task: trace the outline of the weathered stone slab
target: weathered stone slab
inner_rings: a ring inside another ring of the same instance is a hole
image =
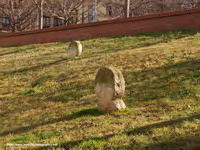
[[[76,57],[81,55],[82,53],[82,45],[80,41],[74,41],[70,43],[67,51],[69,57]]]
[[[123,109],[126,107],[122,99],[123,95],[124,97],[125,89],[125,83],[124,78],[120,70],[117,69],[112,67],[107,68],[103,67],[99,69],[96,75],[95,82],[95,92],[98,99],[98,109],[103,112],[108,112],[110,111]]]

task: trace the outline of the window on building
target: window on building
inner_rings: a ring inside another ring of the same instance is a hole
[[[113,16],[113,12],[111,4],[110,6],[109,4],[106,8],[106,12],[108,16],[112,17]]]
[[[62,24],[62,20],[58,18],[55,18],[54,21],[54,26],[61,26]]]
[[[8,26],[10,24],[9,19],[8,17],[4,17],[3,16],[2,21],[3,26]]]
[[[50,23],[51,25],[50,21],[50,17],[46,16],[44,16],[43,19],[43,27],[46,28],[50,27]]]
[[[2,21],[0,21],[0,30],[3,28]],[[0,17],[0,19],[1,19],[1,18]]]
[[[95,22],[96,20],[97,15],[96,12],[96,8],[95,4],[91,4],[93,5],[89,5],[88,8],[88,22]]]

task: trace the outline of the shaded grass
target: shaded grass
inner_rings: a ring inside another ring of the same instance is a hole
[[[133,35],[104,38],[83,41],[84,49],[84,54],[80,57],[71,59],[67,57],[66,50],[68,44],[62,43],[44,44],[16,47],[0,48],[0,105],[3,109],[0,110],[0,145],[2,146],[7,143],[57,143],[62,147],[69,149],[160,149],[180,148],[198,147],[199,128],[200,94],[200,52],[199,48],[200,44],[200,40],[199,31],[189,30],[175,31],[157,32]],[[96,107],[97,101],[94,92],[94,82],[95,74],[100,66],[113,66],[121,69],[124,75],[126,82],[126,93],[124,99],[128,107],[125,111],[114,112],[103,114],[98,111]]]
[[[56,119],[54,120],[50,120],[46,122],[43,122],[39,124],[33,124],[33,125],[20,128],[18,128],[14,130],[6,132],[1,133],[0,136],[3,136],[11,134],[16,134],[23,133],[38,127],[45,125],[52,124],[64,121],[68,121],[82,117],[94,116],[98,116],[104,114],[100,112],[96,109],[98,108],[88,108],[90,109],[86,108],[88,109],[83,109],[79,111],[73,113],[69,115],[64,116],[61,118]],[[38,139],[38,140],[40,139],[36,136],[35,138],[35,136],[31,134],[30,136],[29,134],[27,138],[25,133],[24,135],[23,134],[21,138],[21,136],[21,135],[19,136],[20,138],[17,137],[17,139],[20,139],[24,137],[26,138],[24,139],[31,138],[31,140],[33,136],[33,139]],[[13,142],[13,141],[14,140],[10,141]]]
[[[60,147],[66,148],[66,149],[74,147],[72,146],[80,145],[78,146],[81,150],[81,148],[86,149],[97,149],[101,147],[107,149],[116,149],[120,147],[120,148],[129,149],[134,149],[134,147],[138,145],[142,146],[140,147],[145,146],[145,135],[152,134],[154,134],[151,132],[157,132],[157,135],[160,131],[154,129],[160,128],[158,129],[164,130],[169,126],[170,126],[183,123],[197,119],[200,119],[200,115],[198,113],[198,115],[182,118],[176,120],[172,120],[141,127],[139,127],[129,131],[125,131],[125,132],[118,135],[116,134],[112,134],[102,137],[94,137],[90,139],[83,140],[77,141],[73,141],[61,144]],[[174,147],[177,149],[186,145],[187,145],[187,143],[192,142],[193,142],[197,144],[192,145],[198,149],[200,145],[198,144],[197,143],[199,141],[199,137],[200,137],[199,133],[197,133],[198,136],[194,136],[192,141],[185,139],[177,139],[173,141],[166,143],[158,142],[160,143],[149,145],[151,146],[144,147],[142,148],[159,149],[163,149],[167,145],[166,149],[170,149],[170,148]],[[136,142],[140,142],[141,143],[136,143],[132,140],[132,146],[129,142],[131,142],[131,141],[127,141],[128,139],[127,134],[128,136],[139,135],[134,139],[139,141]],[[110,142],[117,144],[117,146],[115,145],[110,145]],[[123,146],[124,143],[121,141],[127,142],[127,146],[126,144]],[[189,146],[188,149],[191,148]],[[163,134],[163,132],[160,133]],[[183,147],[186,148],[188,148],[187,147]],[[186,142],[186,143],[185,143],[182,142]],[[119,147],[118,144],[120,145]]]
[[[192,60],[190,61],[186,61],[162,67],[145,70],[143,70],[140,72],[130,72],[126,73],[126,75],[131,78],[127,78],[127,81],[134,83],[128,85],[127,88],[129,92],[127,97],[137,97],[137,99],[142,100],[151,100],[165,98],[169,98],[173,100],[191,98],[191,97],[195,98],[196,96],[195,92],[193,92],[196,87],[188,86],[188,82],[194,85],[198,85],[200,80],[198,79],[200,67],[199,64],[200,64],[200,60]],[[140,80],[143,80],[142,84],[141,84]],[[137,92],[140,91],[139,93]]]

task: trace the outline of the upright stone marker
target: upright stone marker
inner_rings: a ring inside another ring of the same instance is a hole
[[[120,70],[117,69],[112,67],[106,68],[103,67],[98,70],[95,81],[95,90],[98,100],[98,109],[103,112],[107,112],[115,110],[119,110],[124,108],[126,107],[122,99],[123,95],[124,97],[125,89],[125,83],[124,78]]]
[[[70,43],[68,49],[68,51],[67,52],[69,57],[76,57],[81,55],[82,53],[82,45],[80,41],[74,41]]]

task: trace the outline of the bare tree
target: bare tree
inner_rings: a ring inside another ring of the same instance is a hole
[[[122,0],[105,0],[101,3],[101,7],[102,6],[106,8],[106,14],[107,17],[116,18],[122,18],[127,16],[126,13],[127,15],[126,10],[126,5],[125,1],[127,0],[120,1]],[[99,14],[103,16],[104,15],[105,15],[104,13]]]
[[[86,22],[85,21],[85,0],[82,0],[82,13],[81,11],[82,17],[82,23]]]
[[[173,11],[178,10],[191,8],[198,7],[198,3],[200,7],[200,0],[125,0],[121,1],[117,0],[104,0],[104,3],[106,7],[109,6],[107,16],[108,14],[111,18],[126,17],[140,16],[153,13],[159,13],[167,11]]]
[[[0,14],[1,14],[5,17],[7,17],[9,21],[9,25],[8,28],[13,32],[21,31],[26,30],[29,28],[34,28],[33,22],[34,22],[36,16],[33,14],[36,8],[34,4],[27,0],[22,0],[24,1],[18,0],[19,1],[13,0],[1,0],[0,3]]]
[[[185,9],[194,8],[195,8],[195,2],[192,0],[183,0],[181,7]]]
[[[161,1],[159,0],[139,0],[141,1],[135,0],[130,0],[130,16],[139,16],[154,12],[156,11],[157,7],[155,4],[155,3],[157,4],[161,4],[159,2]]]
[[[36,7],[37,7],[37,12],[36,10],[37,14],[36,12],[37,16],[38,26],[39,29],[43,29],[44,24],[43,23],[44,9],[44,5],[46,1],[47,0],[32,0]]]
[[[63,20],[65,25],[75,24],[82,20],[81,19],[80,15],[82,10],[83,11],[82,4],[84,2],[81,0],[46,0],[46,11],[53,16],[57,17],[58,18]],[[82,16],[83,14],[83,12],[82,11]]]

